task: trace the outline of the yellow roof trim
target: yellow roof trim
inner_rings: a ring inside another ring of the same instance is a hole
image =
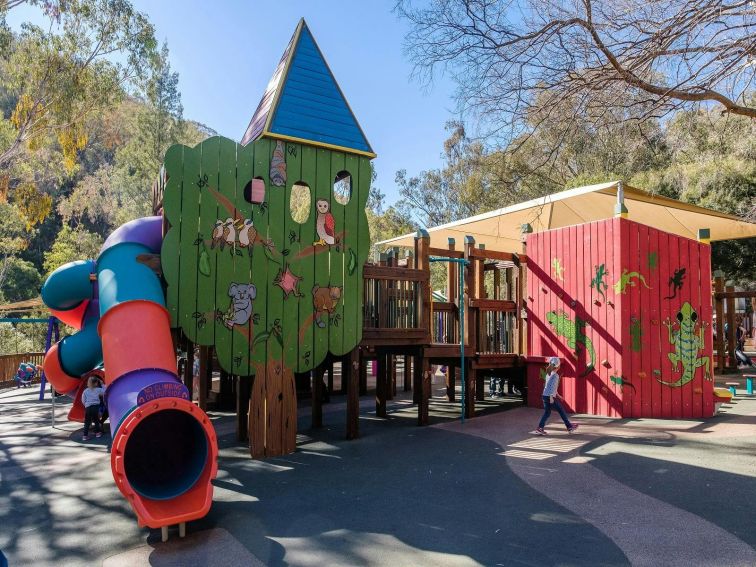
[[[358,150],[353,148],[345,147],[307,139],[300,138],[282,134],[274,133],[264,130],[260,136],[274,139],[278,139],[291,142],[300,143],[321,148],[364,156],[372,159],[376,157],[375,153]]]

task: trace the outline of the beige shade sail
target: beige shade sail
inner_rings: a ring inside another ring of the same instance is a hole
[[[456,239],[458,251],[466,235],[474,237],[476,244],[484,244],[487,249],[509,252],[519,252],[521,248],[521,226],[529,223],[535,232],[601,220],[614,217],[619,181],[613,181],[608,183],[579,187],[428,229],[433,247],[446,248],[450,237]],[[668,198],[652,195],[647,192],[622,183],[625,203],[629,219],[666,232],[697,240],[698,229],[709,229],[711,241],[756,237],[756,225],[733,216]],[[405,247],[413,246],[415,233],[381,241],[378,245]]]

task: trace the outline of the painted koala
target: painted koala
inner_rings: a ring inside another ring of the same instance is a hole
[[[334,313],[342,294],[342,287],[333,286],[329,287],[321,287],[316,284],[313,288],[312,292],[313,298],[313,303],[315,310],[315,322],[319,328],[326,328],[326,322],[321,318],[324,313],[331,315]]]
[[[229,288],[228,294],[231,298],[231,303],[228,310],[222,319],[224,323],[230,330],[235,325],[245,325],[249,320],[252,314],[252,302],[256,297],[256,288],[254,284],[242,284],[232,283]]]

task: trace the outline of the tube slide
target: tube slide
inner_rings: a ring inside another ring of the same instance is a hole
[[[160,281],[151,269],[136,260],[140,254],[159,252],[162,241],[162,217],[150,217],[127,223],[114,232],[105,242],[97,263],[100,314],[99,333],[102,341],[107,384],[107,399],[113,438],[111,465],[117,485],[137,513],[140,524],[155,528],[203,517],[209,510],[212,499],[211,479],[217,474],[217,438],[208,417],[189,400],[188,392],[177,376],[176,357],[170,332],[170,322]]]
[[[82,375],[103,362],[101,343],[97,333],[97,323],[99,319],[99,308],[96,287],[93,283],[95,271],[95,263],[89,260],[69,263],[56,269],[48,278],[43,286],[41,293],[43,301],[50,309],[53,315],[79,332],[64,338],[48,350],[44,362],[45,376],[57,391],[74,397],[79,389]]]
[[[75,385],[62,379],[72,380],[95,366],[82,370],[84,365],[93,362],[95,351],[103,354],[107,387],[106,400],[110,416],[112,437],[111,466],[117,486],[136,512],[139,524],[155,528],[197,519],[207,515],[212,501],[212,480],[217,474],[217,438],[207,415],[189,400],[188,391],[178,378],[169,318],[160,281],[151,269],[136,260],[140,254],[159,253],[162,241],[162,217],[150,217],[130,222],[117,229],[105,242],[96,263],[73,263],[56,270],[45,285],[48,291],[42,295],[46,303],[67,315],[74,309],[80,309],[86,290],[82,280],[96,269],[97,301],[93,297],[85,311],[94,303],[99,308],[97,330],[102,348],[97,349],[85,342],[93,326],[85,314],[82,331],[61,341],[55,354],[50,356],[50,368],[62,385]],[[70,346],[61,343],[80,335],[86,335],[70,341]],[[78,349],[89,348],[87,357]]]

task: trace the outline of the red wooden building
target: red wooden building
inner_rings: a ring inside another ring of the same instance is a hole
[[[528,321],[529,353],[562,358],[564,372],[559,391],[572,412],[619,417],[694,418],[713,415],[713,373],[711,257],[709,244],[665,232],[621,217],[550,230],[527,235],[528,283],[525,301]],[[543,383],[543,358],[531,357],[528,369],[528,405],[540,406]]]

